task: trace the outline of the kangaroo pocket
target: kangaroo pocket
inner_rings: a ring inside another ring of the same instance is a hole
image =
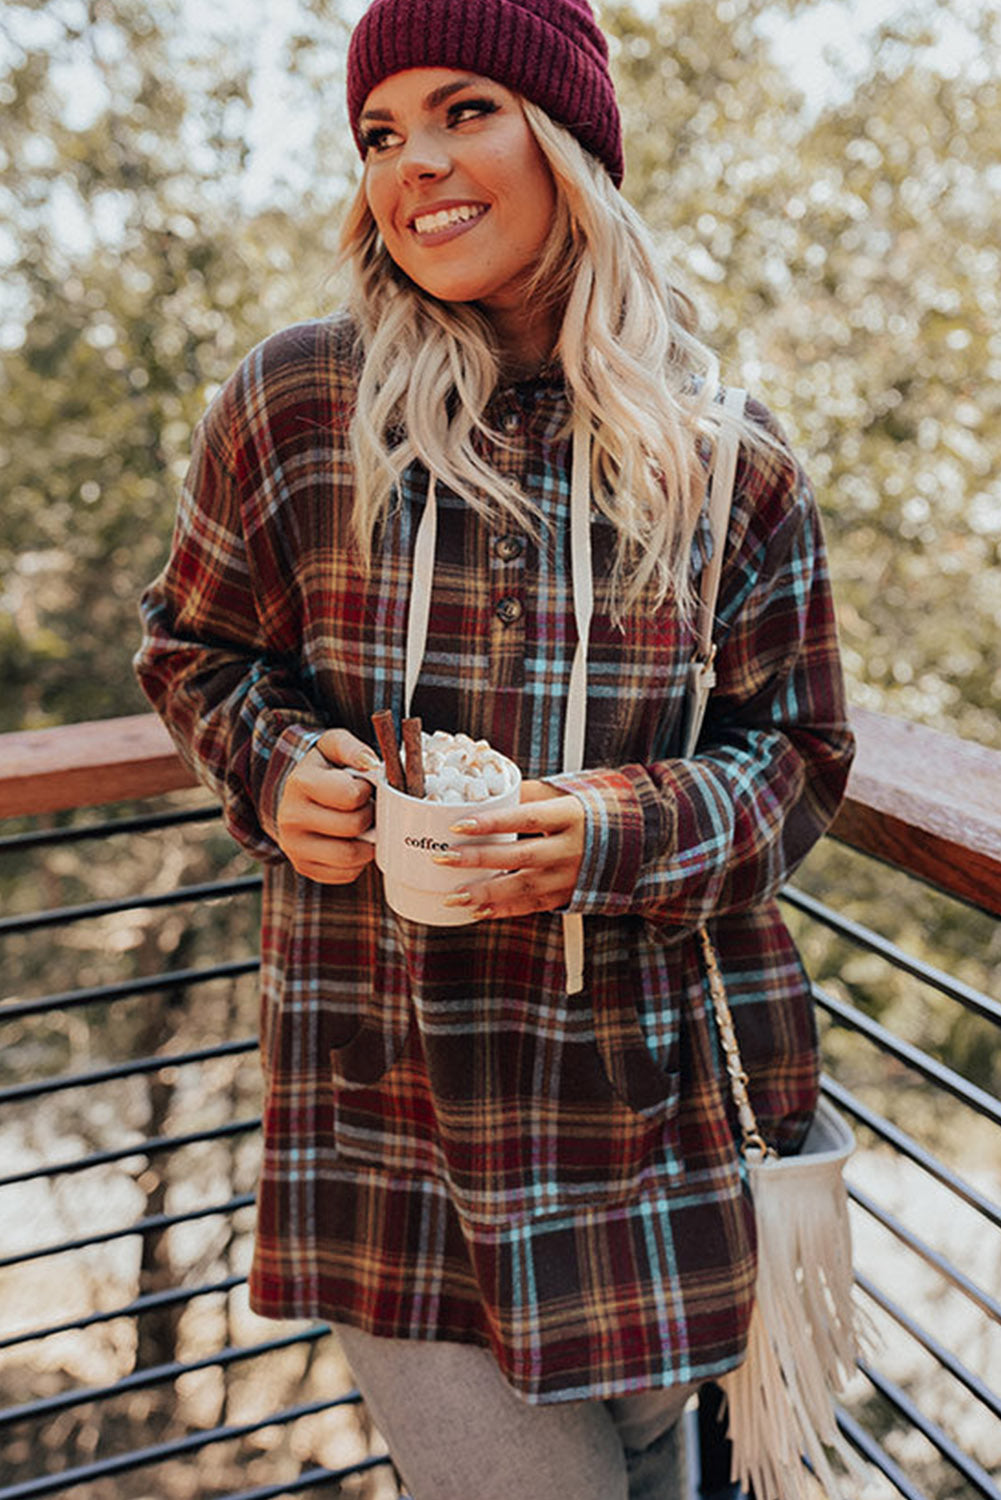
[[[583,997],[545,996],[533,1027],[523,1018],[470,1018],[465,1028],[437,1028],[426,1001],[418,1010],[444,1164],[451,1195],[462,1218],[471,1226],[500,1226],[580,1206],[615,1205],[640,1194],[653,1178],[677,1173],[676,1138],[678,1091],[676,1056],[665,1071],[646,1048],[636,1013],[599,1026]]]
[[[678,1173],[679,1031],[676,1001],[669,1004],[670,978],[659,961],[638,963],[637,941],[653,945],[641,929],[625,932],[618,922],[592,934],[588,968],[598,976],[598,1001],[587,992],[569,997],[563,992],[562,947],[532,973],[509,976],[502,992],[478,982],[473,964],[460,964],[452,950],[412,969],[411,1000],[373,997],[354,1035],[331,1053],[338,1155],[387,1170],[428,1174],[443,1182],[467,1225],[489,1229],[577,1207],[623,1204]]]
[[[380,1007],[373,1013],[365,1013],[359,1019],[358,1028],[346,1043],[330,1049],[331,1075],[337,1089],[350,1091],[378,1083],[393,1067],[403,1051],[412,1022],[412,1015],[405,999],[400,1003]]]
[[[370,961],[371,987],[348,1030],[341,1021],[336,1032],[336,1044],[328,1047],[332,1096],[334,1137],[338,1159],[365,1163],[396,1172],[427,1171],[436,1159],[434,1147],[434,1125],[410,996],[410,983],[403,957],[391,933],[375,946]]]
[[[348,1163],[361,1163],[393,1175],[444,1176],[443,1165],[437,1138],[437,1122],[412,1013],[408,1011],[406,1029],[402,1025],[391,1039],[380,1031],[376,1013],[366,1017],[355,1036],[344,1046],[331,1050],[334,1136],[338,1158]]]

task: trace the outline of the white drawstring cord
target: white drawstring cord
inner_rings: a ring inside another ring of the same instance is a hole
[[[577,633],[577,642],[571,671],[564,734],[563,768],[567,773],[583,770],[586,730],[588,645],[593,609],[593,581],[590,521],[590,470],[591,438],[589,428],[579,416],[574,421],[570,506],[570,529],[573,602]],[[577,994],[583,989],[584,959],[583,916],[576,913],[563,914],[563,931],[567,994]]]
[[[404,717],[410,717],[413,694],[425,652],[429,620],[431,591],[433,578],[437,527],[436,485],[434,474],[429,474],[425,505],[418,528],[414,547],[406,642],[404,696]]]

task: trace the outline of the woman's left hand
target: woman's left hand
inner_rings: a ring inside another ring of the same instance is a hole
[[[522,783],[520,806],[505,811],[473,815],[453,825],[452,831],[474,838],[497,833],[517,833],[517,842],[466,848],[461,845],[435,860],[452,868],[497,869],[505,873],[444,898],[447,905],[468,907],[477,919],[506,918],[565,907],[575,889],[584,849],[585,823],[584,807],[574,795],[537,780]]]

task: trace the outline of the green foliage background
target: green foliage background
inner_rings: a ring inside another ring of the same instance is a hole
[[[934,68],[935,0],[903,9],[899,21],[874,30],[867,68],[824,105],[774,62],[761,24],[781,12],[810,23],[808,0],[605,6],[628,131],[626,191],[656,229],[665,257],[696,302],[727,369],[772,403],[808,462],[827,518],[853,700],[998,744],[1001,491],[996,460],[1001,432],[999,301],[1001,82],[997,13],[970,11],[978,62],[949,77]],[[265,198],[246,194],[262,125],[253,103],[266,84],[261,52],[275,8],[216,9],[208,29],[192,30],[193,7],[126,0],[10,0],[0,24],[0,179],[3,351],[0,391],[0,730],[135,712],[143,707],[128,665],[137,634],[135,598],[164,555],[192,427],[211,392],[253,342],[287,321],[323,313],[338,302],[335,247],[338,210],[358,168],[341,109],[343,52],[350,9],[334,0],[288,0],[268,74],[281,73],[282,105],[264,127],[289,143]]]

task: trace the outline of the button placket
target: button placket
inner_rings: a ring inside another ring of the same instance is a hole
[[[483,602],[489,611],[489,675],[492,688],[506,691],[523,687],[525,680],[525,635],[528,624],[528,611],[524,598],[524,572],[529,552],[528,539],[515,529],[516,523],[509,522],[510,529],[494,531],[487,541],[491,585],[490,597]],[[493,442],[484,444],[485,456],[502,476],[524,486],[529,459],[528,433],[534,426],[534,418],[527,413],[517,392],[510,388],[500,392],[488,415],[488,420],[496,436]]]

